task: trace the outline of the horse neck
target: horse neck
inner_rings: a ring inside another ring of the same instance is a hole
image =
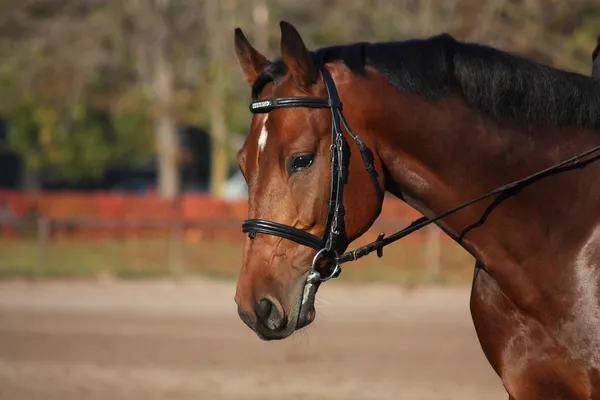
[[[473,110],[458,96],[452,96],[433,102],[416,95],[401,94],[392,90],[377,91],[379,98],[386,101],[370,101],[372,116],[365,127],[371,135],[375,135],[376,150],[389,175],[386,189],[425,215],[431,217],[505,184],[522,178],[559,162],[591,147],[597,135],[586,135],[584,131],[567,132],[554,130],[535,135],[512,127],[502,127]],[[581,172],[558,175],[531,185],[515,195],[495,204],[493,198],[471,206],[444,219],[438,225],[476,258],[492,269],[494,260],[512,260],[516,264],[526,262],[532,255],[531,249],[539,247],[541,243],[560,246],[565,239],[563,233],[571,228],[582,229],[583,220],[573,220],[564,215],[564,207],[589,207],[576,194],[581,191]],[[559,140],[562,135],[569,135],[568,147],[565,140]]]

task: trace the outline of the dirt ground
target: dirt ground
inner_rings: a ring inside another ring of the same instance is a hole
[[[262,342],[238,319],[233,301],[234,285],[222,282],[193,281],[189,282],[124,282],[76,283],[56,282],[34,283],[13,282],[0,284],[0,398],[14,400],[36,399],[53,400],[111,399],[290,400],[303,399],[318,400],[401,399],[420,400],[443,399],[507,399],[503,388],[480,350],[468,311],[468,288],[423,288],[408,292],[397,287],[375,286],[345,286],[336,282],[325,284],[319,294],[316,323],[282,342]]]

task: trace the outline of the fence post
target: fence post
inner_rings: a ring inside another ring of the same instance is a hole
[[[437,226],[432,224],[427,228],[426,235],[425,261],[429,279],[436,280],[441,277],[441,230]]]
[[[170,275],[178,275],[183,272],[183,261],[182,246],[183,226],[183,222],[177,221],[170,225],[169,234],[168,259],[168,270]]]
[[[37,232],[38,252],[37,263],[36,267],[34,271],[34,276],[38,277],[41,276],[46,272],[47,252],[48,243],[50,235],[50,222],[45,216],[41,215],[37,217]]]

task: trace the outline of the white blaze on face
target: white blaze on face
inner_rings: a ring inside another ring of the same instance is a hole
[[[264,119],[262,123],[262,127],[258,140],[258,144],[259,152],[263,151],[266,145],[268,136],[268,132],[266,127],[266,123],[268,119],[268,114],[266,114]]]

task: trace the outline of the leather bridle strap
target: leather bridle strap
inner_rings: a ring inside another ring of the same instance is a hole
[[[454,208],[448,210],[431,218],[422,217],[414,221],[408,226],[384,239],[383,234],[379,235],[377,240],[368,244],[346,253],[336,258],[335,262],[339,265],[347,262],[356,260],[376,250],[378,257],[382,257],[382,251],[384,247],[424,227],[473,204],[495,195],[518,190],[522,187],[546,175],[556,171],[571,164],[575,166],[580,163],[582,158],[600,151],[600,146],[596,146],[573,157],[519,180],[504,185],[473,199]]]
[[[242,231],[249,233],[252,239],[256,233],[270,234],[281,237],[295,242],[305,246],[310,247],[318,251],[324,248],[325,244],[324,240],[314,235],[302,230],[289,226],[261,219],[248,219],[242,223]]]
[[[252,102],[249,108],[252,113],[267,113],[278,108],[293,108],[297,107],[318,108],[329,108],[340,107],[339,103],[334,103],[329,99],[317,97],[310,97],[294,97],[274,98],[256,101]]]

